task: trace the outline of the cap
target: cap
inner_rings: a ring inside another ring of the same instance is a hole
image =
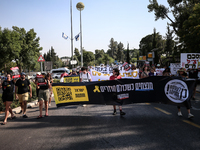
[[[160,64],[157,64],[158,67],[160,67]]]
[[[76,72],[76,69],[74,68],[73,67],[72,72]]]
[[[27,75],[23,72],[21,72],[21,76],[23,75]]]

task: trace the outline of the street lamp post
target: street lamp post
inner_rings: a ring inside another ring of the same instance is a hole
[[[72,0],[70,2],[70,7],[71,21],[71,56],[72,58],[71,59],[73,60],[73,31],[72,18]],[[75,65],[72,65],[72,69],[74,66]]]
[[[82,43],[82,31],[81,18],[81,12],[84,8],[85,7],[83,3],[82,2],[78,2],[80,3],[77,3],[76,7],[80,12],[80,44],[81,58],[81,68],[83,65],[83,56]]]

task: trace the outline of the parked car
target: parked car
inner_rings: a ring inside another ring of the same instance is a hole
[[[52,78],[60,79],[62,73],[66,72],[68,75],[70,72],[71,71],[67,68],[59,68],[57,69],[53,69],[50,71]]]
[[[36,78],[36,74],[31,75],[33,76],[29,76],[26,78],[31,79],[32,79],[32,80]]]

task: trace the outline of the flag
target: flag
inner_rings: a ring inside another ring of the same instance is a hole
[[[80,40],[79,39],[79,34],[75,36],[76,41]]]
[[[62,33],[62,37],[65,39],[68,39],[68,36],[66,34]]]

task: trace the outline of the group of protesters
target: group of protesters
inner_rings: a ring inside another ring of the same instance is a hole
[[[0,89],[1,87],[3,91],[2,98],[3,102],[5,106],[5,117],[3,123],[1,124],[6,126],[9,113],[10,111],[11,115],[11,119],[15,119],[16,117],[13,112],[10,106],[12,104],[15,94],[15,99],[19,99],[20,107],[21,105],[21,110],[18,114],[22,113],[22,117],[24,118],[28,118],[28,116],[26,114],[27,103],[28,99],[32,97],[32,88],[29,80],[25,78],[26,75],[23,71],[20,75],[20,78],[16,80],[12,80],[12,76],[9,72],[7,75],[5,80],[0,84]],[[37,90],[37,94],[38,98],[39,106],[40,113],[38,117],[36,118],[42,118],[42,114],[43,102],[44,100],[45,108],[45,116],[48,117],[48,102],[51,102],[51,98],[52,92],[51,88],[53,81],[51,78],[51,76],[49,72],[46,76],[45,74],[45,81],[43,85],[39,85],[38,82],[37,77],[35,81],[35,82]]]
[[[195,100],[196,89],[197,85],[198,73],[198,69],[189,68],[187,71],[185,68],[181,68],[178,70],[176,75],[172,75],[170,71],[170,68],[166,66],[165,65],[165,69],[162,73],[162,76],[177,76],[181,78],[183,80],[189,79],[187,78],[194,79],[195,81],[195,86],[192,97],[192,100]],[[149,65],[145,65],[141,68],[140,69],[139,75],[140,79],[152,76],[157,76],[158,74],[156,72],[156,68],[160,68],[160,64],[157,64],[157,67],[153,66],[150,67]],[[190,111],[191,105],[190,99],[189,101],[185,101],[184,103],[187,109],[188,113],[188,118],[192,118],[194,117],[193,113],[192,115]],[[178,110],[178,116],[180,116],[181,118],[182,114],[181,111],[180,106],[177,106]],[[133,70],[137,68],[134,65],[133,64],[132,67]]]
[[[10,73],[7,74],[7,79],[3,81],[0,85],[0,89],[1,87],[3,91],[2,99],[5,106],[5,118],[3,124],[2,122],[3,125],[7,124],[7,119],[10,111],[11,115],[11,119],[15,119],[16,117],[12,111],[11,107],[10,106],[13,101],[14,97],[14,92],[15,94],[15,98],[18,99],[21,107],[22,118],[29,118],[26,114],[26,112],[28,97],[32,98],[32,88],[30,83],[28,79],[25,78],[25,74],[26,73],[22,72],[20,78],[17,80],[12,80],[12,77]],[[35,81],[37,94],[39,105],[39,116],[36,117],[39,119],[43,117],[42,115],[43,105],[44,103],[45,107],[45,117],[48,117],[48,109],[51,105],[52,89],[52,85],[53,81],[50,73],[47,73],[44,77],[44,82],[45,84],[40,85],[36,77]],[[91,82],[92,80],[90,73],[87,67],[82,67],[78,74],[76,69],[72,69],[72,72],[68,75],[65,71],[61,76],[61,82],[63,82],[62,78],[63,79],[66,76],[75,76],[79,75],[80,77],[80,82]],[[153,66],[145,65],[141,68],[139,68],[139,75],[140,79],[145,78],[151,76],[157,76],[156,69],[160,67],[158,63],[157,67]],[[180,68],[177,72],[177,76],[180,76],[185,81],[188,77],[197,79],[198,70],[193,69],[189,69],[187,70],[184,68]],[[114,75],[110,76],[110,80],[114,80],[121,79],[120,72],[118,68],[113,68],[113,74]],[[190,118],[194,117],[190,112],[190,110],[191,106],[190,101],[185,101],[185,105],[188,111],[188,118]],[[163,76],[172,76],[169,67],[165,67],[165,69],[163,72]],[[126,114],[126,113],[122,111],[122,106],[119,105],[120,115],[122,116]],[[116,107],[117,106],[113,105],[113,115],[117,115]],[[178,108],[178,116],[182,116],[182,114],[179,105]],[[137,69],[135,65],[131,65],[131,70],[135,70]],[[195,90],[192,99],[195,100]],[[197,82],[196,81],[195,86],[197,86]]]

